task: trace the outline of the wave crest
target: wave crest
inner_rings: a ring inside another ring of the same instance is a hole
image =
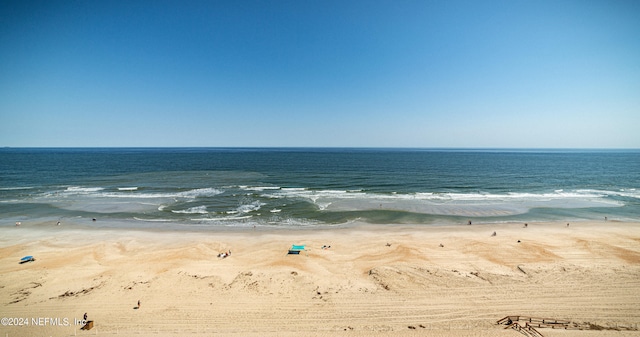
[[[206,206],[195,206],[197,207],[192,207],[185,210],[173,210],[170,212],[181,214],[208,214],[208,212],[206,208]]]

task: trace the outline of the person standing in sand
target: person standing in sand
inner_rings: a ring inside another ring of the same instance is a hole
[[[137,304],[138,306],[138,310],[141,306],[141,302],[142,301],[138,300]]]

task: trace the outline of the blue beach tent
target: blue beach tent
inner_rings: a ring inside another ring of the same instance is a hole
[[[292,245],[292,247],[293,248],[289,249],[288,254],[293,255],[299,255],[301,250],[302,251],[305,250],[305,245]]]

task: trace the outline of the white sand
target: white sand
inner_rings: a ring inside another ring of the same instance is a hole
[[[0,227],[0,317],[27,318],[29,326],[0,326],[0,336],[136,335],[227,336],[523,336],[495,324],[498,319],[511,314],[591,323],[610,329],[640,328],[640,223],[602,222],[581,222],[567,227],[565,223],[514,224],[458,226],[365,226],[316,230],[213,232],[163,232],[81,229],[53,225]],[[546,336],[639,336],[640,331],[590,331],[537,329]],[[95,325],[91,331],[83,331],[73,322],[86,312]],[[298,255],[286,255],[292,244],[306,244],[307,250]],[[58,318],[62,324],[33,325],[33,319]],[[33,254],[37,261],[19,265],[20,257]],[[222,260],[215,256],[230,249],[231,256]]]

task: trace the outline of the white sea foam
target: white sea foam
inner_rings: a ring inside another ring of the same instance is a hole
[[[288,198],[299,198],[308,200],[313,203],[322,211],[350,211],[380,209],[395,210],[431,214],[474,216],[494,216],[518,214],[525,213],[533,208],[545,207],[560,208],[613,207],[624,206],[622,202],[605,198],[612,193],[606,191],[588,190],[567,191],[561,190],[545,193],[507,193],[499,194],[478,192],[474,193],[437,193],[425,192],[400,194],[402,193],[383,194],[334,190],[320,190],[316,191],[303,189],[287,190],[283,189],[275,193]],[[615,192],[619,195],[624,194],[628,196],[635,193]]]
[[[276,190],[280,190],[280,187],[274,186],[239,186],[239,188],[244,190],[251,191],[257,191]]]
[[[8,191],[13,190],[26,190],[33,189],[33,187],[0,187],[0,190]]]
[[[274,199],[278,199],[285,198],[285,196],[284,195],[270,194],[261,194],[260,197],[263,198]]]
[[[214,188],[200,188],[178,193],[177,196],[184,197],[192,198],[201,197],[212,197],[223,193],[224,191]]]
[[[264,194],[260,196],[271,198],[301,198],[310,199],[310,196],[314,194],[314,191],[311,191],[305,188],[282,188],[274,193],[268,194]]]
[[[271,221],[267,222],[268,224],[281,226],[292,227],[304,227],[315,226],[320,224],[320,222],[313,220],[306,219],[290,218],[279,218],[275,221]]]
[[[266,205],[266,204],[259,201],[254,201],[253,203],[240,205],[236,210],[237,212],[242,213],[248,213],[250,212],[259,210],[262,206]]]
[[[207,209],[206,211],[206,206],[195,206],[197,207],[192,207],[185,210],[173,210],[170,212],[181,214],[208,214]]]
[[[396,193],[388,194],[381,194],[358,192],[354,192],[335,190],[328,190],[312,191],[306,190],[284,191],[281,195],[288,197],[300,197],[316,201],[317,200],[326,198],[345,199],[382,199],[405,200],[447,201],[494,201],[535,200],[572,199],[579,199],[602,198],[608,195],[622,195],[634,197],[637,193],[615,192],[588,190],[580,190],[572,192],[565,192],[561,190],[553,193],[510,193],[502,194],[480,193],[436,193],[424,192],[401,194]]]
[[[96,194],[95,197],[112,198],[127,198],[132,199],[130,198],[143,199],[169,199],[178,197],[178,194],[160,193],[138,193],[134,194],[130,193],[115,193],[108,192],[104,193]],[[131,192],[133,191],[128,191]]]
[[[632,198],[636,198],[640,199],[640,192],[635,189],[631,188],[632,189],[621,189],[617,191],[609,191],[591,190],[587,189],[581,190],[576,191],[580,193],[602,196],[600,197],[607,196],[616,196]]]
[[[169,222],[174,221],[176,220],[166,219],[146,219],[137,217],[133,217],[135,220],[149,222]]]
[[[69,187],[61,193],[68,196],[73,195],[80,195],[107,198],[128,198],[151,199],[183,198],[188,199],[194,199],[200,197],[212,197],[224,193],[224,191],[216,188],[206,188],[194,189],[180,192],[166,193],[121,193],[124,192],[134,192],[139,189],[136,187],[130,187],[118,188],[119,192],[104,192],[105,189],[101,187],[90,188],[82,187]],[[58,193],[52,192],[44,193],[45,196],[55,195]]]
[[[324,203],[315,203],[317,204],[319,209],[321,210],[325,210],[333,203],[331,202],[328,202]]]
[[[65,192],[71,193],[82,194],[96,192],[104,190],[104,188],[102,187],[85,187],[75,186],[71,186],[66,188]]]
[[[627,190],[622,190],[618,192],[615,195],[626,197],[635,198],[640,199],[640,191],[636,191],[635,189],[631,189]]]
[[[226,217],[204,218],[197,218],[191,219],[189,220],[196,221],[224,221],[243,220],[248,219],[254,217],[251,215],[247,215],[249,216]]]
[[[272,213],[278,213],[282,211],[281,209],[273,209],[269,211]]]

